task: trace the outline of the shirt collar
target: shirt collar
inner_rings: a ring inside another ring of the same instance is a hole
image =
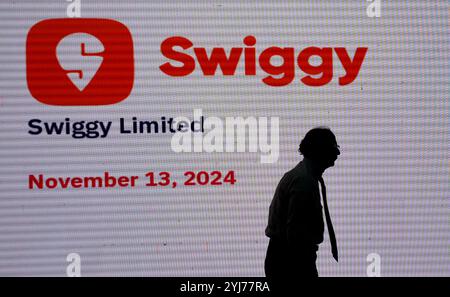
[[[322,175],[322,174],[314,163],[314,161],[305,157],[304,157],[302,161],[298,165],[302,164],[310,176],[312,176],[314,179],[319,180],[319,179]]]

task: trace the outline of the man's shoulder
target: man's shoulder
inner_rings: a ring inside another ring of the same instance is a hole
[[[309,192],[313,191],[315,187],[317,182],[300,164],[297,166],[285,173],[284,177],[289,185],[289,187],[298,191],[302,191]]]

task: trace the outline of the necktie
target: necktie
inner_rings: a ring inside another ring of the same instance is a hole
[[[337,244],[334,230],[332,224],[330,215],[327,203],[326,194],[326,189],[324,181],[322,177],[319,177],[319,181],[321,185],[322,196],[324,205],[324,209],[326,220],[327,227],[331,244],[332,254],[335,260],[338,261],[338,255]]]

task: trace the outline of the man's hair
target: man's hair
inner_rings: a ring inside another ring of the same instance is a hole
[[[329,128],[324,126],[319,126],[321,127],[316,127],[307,132],[305,136],[301,142],[298,151],[305,157],[312,159],[316,159],[320,158],[329,147],[335,142],[336,142],[336,138],[333,132]]]

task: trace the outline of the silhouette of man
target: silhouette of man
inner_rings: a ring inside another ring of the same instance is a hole
[[[318,246],[323,240],[324,224],[322,209],[324,210],[331,243],[333,255],[337,261],[337,249],[335,236],[330,217],[326,200],[325,186],[322,177],[323,172],[334,164],[340,152],[335,136],[329,128],[323,127],[318,127],[307,132],[299,147],[299,152],[305,157],[293,169],[284,174],[277,187],[269,211],[268,223],[265,233],[270,238],[265,261],[265,272],[271,291],[293,290],[302,278],[314,278],[318,277],[316,262]],[[324,205],[320,202],[319,183],[321,184],[322,194]]]

